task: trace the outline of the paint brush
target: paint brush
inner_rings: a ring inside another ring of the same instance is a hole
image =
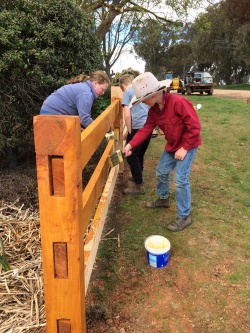
[[[125,157],[125,154],[120,150],[115,151],[117,152],[112,153],[108,156],[109,160],[109,161],[111,168],[123,162]]]
[[[118,141],[115,136],[114,132],[112,131],[107,132],[105,135],[105,137],[108,143],[111,138],[112,138],[116,140],[117,141]]]

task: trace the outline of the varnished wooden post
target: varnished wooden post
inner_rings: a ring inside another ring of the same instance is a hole
[[[122,150],[124,143],[123,136],[124,128],[123,113],[123,109],[121,103],[121,101],[117,106],[119,110],[118,109],[118,114],[114,122],[114,128],[118,130],[119,135],[118,140],[116,147],[116,151],[118,149],[120,149]],[[121,163],[119,169],[119,173],[123,172],[124,168],[124,163]],[[112,97],[112,101],[116,100],[117,99],[121,99],[118,97]],[[120,87],[119,89],[121,90]]]
[[[37,168],[41,235],[44,285],[46,316],[46,333],[86,333],[84,275],[84,249],[83,242],[84,230],[81,222],[83,218],[82,189],[82,171],[80,167],[80,126],[79,117],[69,116],[49,116],[44,115],[34,117],[34,132]]]

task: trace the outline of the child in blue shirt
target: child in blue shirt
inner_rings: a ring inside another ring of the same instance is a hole
[[[134,94],[132,87],[132,83],[134,76],[129,74],[125,74],[120,78],[119,83],[120,87],[124,93],[123,96],[122,103],[124,114],[124,118],[127,129],[127,133],[125,139],[127,144],[132,139],[139,129],[143,127],[148,115],[148,106],[143,103],[141,103],[134,107],[130,108],[129,106]],[[131,173],[135,184],[133,188],[128,187],[123,190],[123,193],[127,195],[132,194],[145,194],[145,189],[143,181],[143,177],[142,173],[144,165],[144,156],[150,141],[152,135],[150,135],[144,142],[134,149],[132,155],[127,157],[127,161],[130,167]]]

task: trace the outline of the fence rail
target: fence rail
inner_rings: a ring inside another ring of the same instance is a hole
[[[36,156],[38,188],[42,253],[46,318],[46,327],[47,333],[86,333],[85,298],[102,231],[118,173],[119,166],[110,169],[108,161],[108,155],[122,146],[123,117],[120,98],[112,98],[112,104],[90,125],[81,133],[79,117],[75,116],[40,115],[34,117],[34,133]],[[115,131],[116,139],[110,139],[86,187],[82,191],[82,177],[85,167],[107,133],[111,129]]]

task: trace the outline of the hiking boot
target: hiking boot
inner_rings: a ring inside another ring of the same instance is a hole
[[[128,195],[141,195],[146,193],[145,188],[143,184],[135,184],[135,186],[131,188],[126,188],[123,190],[123,194]]]
[[[146,203],[146,207],[149,208],[169,208],[170,206],[169,197],[165,199],[158,198],[157,200],[148,202]]]
[[[167,226],[167,229],[174,232],[180,231],[189,226],[190,224],[191,226],[192,221],[190,216],[188,216],[184,218],[178,218]]]

